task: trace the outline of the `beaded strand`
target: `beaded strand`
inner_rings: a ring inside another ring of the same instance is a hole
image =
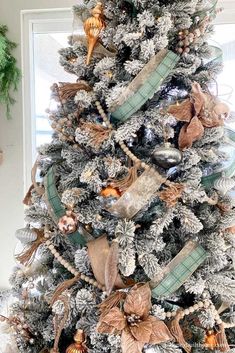
[[[63,266],[71,273],[76,277],[78,277],[82,280],[100,289],[104,292],[106,291],[106,288],[95,280],[95,279],[89,277],[78,271],[67,261],[61,256],[52,243],[50,239],[49,240],[50,234],[46,232],[45,231],[45,235],[44,235],[47,240],[46,240],[45,244],[52,254],[62,266]]]
[[[231,326],[234,327],[234,325],[232,324],[230,325],[225,323],[221,320],[220,316],[213,303],[207,299],[203,301],[200,301],[192,306],[186,309],[170,312],[166,312],[165,314],[165,318],[169,319],[175,317],[180,311],[181,317],[182,320],[184,317],[189,315],[195,312],[196,311],[204,309],[209,309],[209,308],[213,311],[214,315],[214,319],[217,325],[219,325],[223,324],[224,327],[227,328]]]
[[[146,163],[142,161],[137,157],[133,154],[123,141],[118,141],[119,144],[121,148],[124,152],[135,164],[139,164],[143,169],[147,170],[154,169],[152,170],[156,173],[158,172],[153,168],[152,168]],[[99,101],[96,101],[95,103],[98,111],[106,125],[107,125],[107,127],[113,130],[113,127],[108,118],[108,117],[104,111]],[[163,182],[166,180],[159,175],[159,177],[161,177]]]

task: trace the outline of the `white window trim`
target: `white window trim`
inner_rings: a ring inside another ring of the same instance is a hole
[[[31,183],[31,170],[33,162],[33,155],[32,151],[36,148],[35,144],[36,118],[34,99],[35,95],[34,88],[34,74],[33,70],[34,66],[33,47],[33,33],[47,33],[51,32],[56,33],[58,27],[58,32],[62,30],[72,33],[73,16],[70,8],[60,8],[54,9],[36,10],[25,10],[21,11],[21,42],[22,76],[22,85],[23,117],[23,157],[24,179],[24,192],[26,192]]]
[[[223,10],[217,16],[214,22],[214,24],[218,25],[219,24],[231,24],[235,23],[235,1],[233,0],[220,0],[217,5],[218,9],[220,6]]]

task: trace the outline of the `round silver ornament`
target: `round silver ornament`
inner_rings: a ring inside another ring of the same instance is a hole
[[[156,148],[153,153],[152,158],[154,163],[161,167],[165,169],[168,169],[175,166],[180,164],[182,160],[182,153],[177,149],[173,147],[172,148],[170,143],[165,143],[164,146]]]
[[[231,178],[224,176],[221,177],[215,181],[214,186],[214,188],[222,194],[224,195],[235,187],[235,180]]]
[[[23,229],[18,229],[15,234],[16,238],[23,244],[27,244],[32,242],[36,240],[38,236],[37,235],[37,234],[33,229],[29,228],[21,228]]]

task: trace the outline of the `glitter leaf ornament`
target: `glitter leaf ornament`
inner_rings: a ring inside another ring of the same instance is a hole
[[[103,6],[101,2],[98,2],[94,9],[92,10],[92,14],[93,16],[88,18],[85,22],[84,25],[84,29],[87,37],[88,49],[87,59],[86,64],[89,65],[91,58],[93,52],[95,47],[98,42],[100,33],[105,27],[104,17],[103,12]]]

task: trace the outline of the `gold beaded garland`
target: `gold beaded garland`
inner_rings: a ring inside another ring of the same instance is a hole
[[[79,276],[80,276],[81,279],[88,283],[93,285],[93,286],[98,288],[105,292],[106,288],[100,284],[94,279],[87,276],[86,276],[78,271],[68,262],[64,259],[63,258],[55,248],[51,241],[49,239],[44,243],[54,256],[60,263],[63,266],[76,277]],[[48,232],[45,232],[46,235],[47,233],[46,239],[48,236]]]
[[[123,141],[118,141],[119,144],[121,148],[134,163],[140,164],[142,168],[146,170],[150,168],[150,166],[144,162],[143,162],[137,157],[132,153]],[[103,109],[99,101],[96,101],[95,103],[98,111],[108,128],[113,129],[113,127]]]
[[[214,318],[217,325],[221,325],[223,323],[224,325],[226,327],[228,326],[222,322],[222,321],[219,314],[214,305],[214,304],[207,299],[203,300],[205,301],[200,301],[192,306],[183,310],[180,311],[181,316],[182,320],[185,316],[187,316],[196,311],[204,309],[212,309],[212,312],[214,312]],[[177,315],[177,311],[172,311],[174,312],[165,312],[165,315],[167,319],[171,319],[169,318],[174,317]]]

